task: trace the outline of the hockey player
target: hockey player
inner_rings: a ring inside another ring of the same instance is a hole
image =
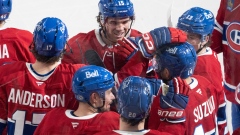
[[[71,89],[71,80],[75,71],[85,65],[79,64],[74,65],[70,64],[60,64],[60,60],[63,54],[68,35],[67,27],[65,25],[60,19],[48,17],[43,19],[37,24],[33,34],[33,41],[31,46],[31,50],[36,59],[36,63],[20,62],[16,62],[9,64],[0,67],[0,116],[0,135],[6,127],[9,135],[13,135],[17,134],[22,135],[32,135],[37,126],[41,121],[45,114],[53,108],[62,107],[73,109],[77,108],[77,102],[75,99]]]
[[[115,73],[120,70],[123,65],[127,62],[127,58],[135,50],[129,46],[124,46],[122,49],[116,41],[121,40],[125,37],[134,37],[141,34],[138,30],[131,29],[133,21],[135,20],[135,17],[133,3],[129,0],[121,0],[123,1],[115,0],[110,1],[108,0],[99,0],[98,6],[99,8],[99,14],[97,17],[97,21],[101,29],[96,29],[91,31],[87,33],[80,33],[76,35],[69,40],[69,44],[73,50],[73,54],[65,54],[64,59],[61,61],[64,63],[86,63],[85,59],[84,54],[87,50],[92,49],[96,51],[102,60],[107,69]]]
[[[231,102],[230,106],[231,110],[229,119],[233,123],[229,123],[227,124],[231,127],[230,129],[234,131],[238,128],[239,132],[240,132],[240,98],[239,100],[240,94],[238,97],[238,90],[235,90],[240,81],[239,68],[238,68],[240,64],[240,53],[239,55],[240,50],[239,46],[240,42],[239,40],[240,22],[239,14],[240,10],[240,1],[238,0],[221,0],[220,6],[217,14],[216,21],[214,29],[212,36],[212,40],[213,42],[211,46],[212,49],[218,53],[223,53],[223,57],[224,75],[225,75],[224,80],[224,89],[226,96],[227,100]]]
[[[193,74],[196,75],[200,75],[206,78],[213,84],[216,86],[219,93],[217,98],[221,104],[218,109],[220,109],[219,113],[217,114],[219,119],[218,120],[218,129],[220,134],[222,134],[222,132],[226,134],[228,133],[227,128],[225,108],[226,110],[226,104],[224,101],[224,93],[222,85],[223,80],[222,75],[220,62],[218,60],[216,53],[209,47],[211,43],[211,35],[214,28],[214,16],[212,12],[208,10],[198,7],[193,7],[188,10],[179,17],[177,25],[178,28],[186,32],[188,37],[187,41],[193,45],[196,51],[198,56],[197,59],[197,63]]]
[[[150,135],[171,135],[168,133],[164,132],[160,132],[156,130],[146,129],[144,129],[144,126],[145,120],[148,115],[152,101],[153,95],[153,88],[150,83],[147,79],[136,76],[131,76],[125,79],[124,79],[120,86],[118,90],[118,111],[120,115],[120,125],[119,130],[108,131],[104,132],[97,133],[96,135],[123,135],[127,134],[129,135],[133,134]]]
[[[79,69],[74,75],[72,82],[72,89],[76,99],[79,101],[78,109],[74,110],[70,110],[61,108],[56,108],[49,112],[44,118],[36,130],[34,134],[36,135],[43,134],[47,134],[52,135],[50,134],[76,135],[78,134],[91,135],[97,132],[104,131],[110,131],[118,128],[119,125],[118,120],[120,115],[115,112],[108,112],[98,113],[102,110],[110,110],[110,104],[115,98],[111,91],[115,84],[113,77],[111,72],[110,72],[104,68],[98,66],[90,65]]]
[[[8,19],[12,9],[12,0],[0,0],[0,65],[1,65],[12,62],[13,61],[23,61],[32,63],[35,62],[35,59],[33,55],[29,50],[29,46],[31,43],[33,38],[32,33],[31,33],[28,31],[16,28],[9,28],[5,27],[6,20]]]
[[[149,122],[149,129],[157,129],[160,131],[166,131],[174,134],[175,135],[179,134],[180,135],[187,134],[185,135],[202,134],[221,134],[217,132],[217,123],[216,119],[218,104],[218,102],[216,98],[218,93],[215,86],[210,83],[207,79],[201,76],[196,75],[192,75],[196,64],[197,56],[193,46],[187,42],[180,44],[168,44],[164,45],[157,49],[155,58],[156,62],[155,69],[159,76],[165,83],[169,85],[169,89],[166,85],[162,86],[158,94],[154,99],[153,103],[151,107]],[[177,83],[189,85],[190,89],[189,94],[188,104],[186,106],[184,96],[181,97],[173,95],[170,91],[171,86],[174,84],[171,79],[175,80],[177,76],[184,80]],[[184,122],[185,128],[181,127],[179,122]],[[170,111],[165,109],[167,109],[172,106],[176,107]],[[168,115],[171,118],[163,118]],[[186,107],[185,111],[182,110]]]
[[[87,63],[85,55],[88,50],[95,50],[100,57],[104,64],[107,69],[115,74],[115,79],[118,84],[125,78],[129,75],[141,76],[145,77],[148,66],[149,60],[145,58],[141,55],[141,52],[137,51],[137,47],[132,46],[130,42],[126,37],[134,37],[142,35],[140,32],[131,28],[132,24],[135,19],[135,16],[133,4],[130,0],[100,0],[98,4],[99,10],[99,14],[97,17],[97,22],[99,23],[100,29],[93,30],[88,33],[80,33],[73,37],[69,40],[69,44],[72,49],[72,53],[66,53],[62,61],[64,63]],[[158,29],[158,33],[162,33],[162,37],[168,37],[166,38],[162,38],[161,40],[165,41],[175,35],[174,34],[175,29],[167,29],[166,28],[167,32],[161,30],[163,29]],[[136,57],[132,61],[128,62],[131,57]],[[173,31],[173,36],[171,32],[169,31]],[[160,40],[160,37],[156,37]]]

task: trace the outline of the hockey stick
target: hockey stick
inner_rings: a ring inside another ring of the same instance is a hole
[[[175,0],[172,0],[172,2],[168,10],[167,15],[167,23],[168,27],[173,27],[172,19],[172,15],[173,1]]]
[[[102,60],[98,54],[95,50],[87,50],[84,54],[84,56],[89,65],[94,65],[102,67],[106,68],[105,67],[105,66],[103,62],[102,61]]]

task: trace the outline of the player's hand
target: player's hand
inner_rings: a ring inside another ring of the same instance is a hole
[[[131,42],[129,37],[129,39],[128,39],[124,37],[123,39],[118,41],[118,45],[114,47],[114,54],[115,64],[116,68],[120,69],[123,65],[124,66],[127,61],[136,53],[138,49],[135,44]]]
[[[183,80],[182,79],[178,77],[179,78],[173,78],[169,83],[169,85],[163,85],[161,90],[160,97],[160,110],[159,108],[158,113],[161,117],[161,118],[165,119],[170,122],[181,122],[185,121],[185,113],[184,109],[185,109],[188,103],[188,96],[190,89],[189,85]],[[167,112],[169,113],[166,113]]]
[[[124,37],[122,40],[118,40],[118,42],[119,46],[116,46],[116,51],[118,56],[126,59],[127,60],[128,60],[135,54],[138,49],[131,39],[132,38],[128,38],[128,39]]]
[[[142,34],[142,36],[136,38],[137,45],[139,46],[140,50],[142,53],[144,57],[149,58],[149,59],[153,57],[153,55],[156,50],[156,49],[165,44],[172,43],[179,43],[186,42],[187,40],[187,38],[186,33],[181,30],[176,28],[166,27],[161,27],[150,31],[149,33]]]

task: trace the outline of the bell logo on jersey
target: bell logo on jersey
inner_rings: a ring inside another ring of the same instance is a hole
[[[9,54],[8,49],[6,44],[2,44],[4,45],[0,45],[0,59],[7,58],[9,58]]]
[[[239,32],[240,28],[240,23],[234,22],[230,24],[229,25],[226,30],[226,37],[229,47],[235,52],[240,53],[240,30]]]
[[[85,72],[86,76],[86,78],[96,77],[100,75],[99,74],[97,70],[94,70],[94,72],[88,72],[90,71]]]
[[[214,99],[212,95],[208,100],[199,105],[195,108],[194,107],[193,113],[196,118],[195,117],[194,122],[196,122],[196,123],[200,120],[201,120],[205,117],[207,117],[213,113],[215,109]]]

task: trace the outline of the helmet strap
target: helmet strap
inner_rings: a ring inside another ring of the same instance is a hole
[[[131,29],[133,21],[133,19],[131,19],[131,23],[129,28],[125,35],[125,38],[126,36],[129,32]]]
[[[64,49],[63,53],[70,53],[71,55],[73,52],[73,51],[71,47],[68,43],[69,42],[66,42],[66,46],[70,49],[69,50],[68,52],[66,50],[68,49]]]
[[[203,48],[205,48],[207,43],[203,44],[205,45],[202,44],[206,41],[207,35],[202,35],[201,41],[198,46],[199,46],[199,48],[196,52],[197,54],[202,51]]]
[[[103,108],[105,104],[105,100],[103,100],[103,105],[99,107],[96,107],[92,105],[89,101],[87,102],[92,108],[97,109],[97,111],[98,113],[103,112],[102,108]]]

